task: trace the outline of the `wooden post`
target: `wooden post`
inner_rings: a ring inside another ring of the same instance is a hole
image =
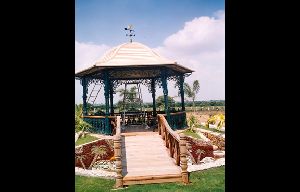
[[[185,135],[181,133],[180,135],[179,133],[180,139],[180,157],[182,173],[182,179],[185,184],[188,184],[189,182],[188,174],[187,169],[187,152],[186,143],[186,139]]]
[[[116,135],[120,135],[121,134],[121,130],[120,126],[121,122],[121,117],[119,116],[117,116],[117,121],[116,125],[117,123],[116,128]]]
[[[120,135],[116,135],[114,139],[114,150],[116,162],[116,173],[117,171],[116,183],[115,187],[118,188],[123,187],[123,183],[122,168],[121,150],[121,137]]]

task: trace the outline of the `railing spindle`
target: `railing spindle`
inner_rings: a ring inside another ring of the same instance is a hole
[[[117,171],[116,183],[115,187],[118,188],[123,187],[123,183],[122,168],[122,162],[121,145],[121,137],[120,120],[120,116],[117,116],[116,134],[114,138],[114,151],[116,162],[116,173]]]

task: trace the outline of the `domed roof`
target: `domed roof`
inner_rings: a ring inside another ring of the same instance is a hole
[[[142,44],[137,42],[131,42],[133,43],[128,42],[130,43],[125,43],[113,48],[105,53],[103,57],[95,63],[95,66],[114,66],[135,65],[145,65],[166,64],[176,64],[176,62],[165,58],[161,56],[148,47]]]
[[[85,76],[96,77],[97,75],[102,73],[104,69],[110,70],[112,78],[120,78],[124,77],[131,78],[155,78],[159,76],[161,70],[166,68],[172,71],[171,73],[181,73],[179,74],[192,73],[193,70],[178,64],[174,61],[163,57],[148,47],[140,43],[136,42],[128,42],[130,43],[125,43],[111,49],[104,54],[102,58],[97,61],[90,67],[74,74],[76,78],[80,78]],[[116,72],[118,71],[122,71],[124,72]],[[114,73],[119,73],[115,75]]]

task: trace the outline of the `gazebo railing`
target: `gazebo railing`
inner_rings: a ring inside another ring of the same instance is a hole
[[[186,112],[184,111],[182,112],[170,113],[170,120],[168,122],[169,126],[174,130],[175,129],[181,129],[186,127],[187,126],[186,117]],[[162,116],[166,117],[167,115],[165,114]]]
[[[113,134],[115,128],[116,122],[116,116],[108,116],[109,122],[108,126],[106,128],[106,125],[105,116],[82,116],[83,120],[88,123],[93,127],[88,130],[92,133],[96,133],[109,135]]]

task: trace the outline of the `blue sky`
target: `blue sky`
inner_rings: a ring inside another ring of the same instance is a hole
[[[190,66],[198,73],[190,76],[187,82],[191,82],[196,79],[199,79],[201,87],[198,100],[225,99],[225,60],[224,50],[225,34],[223,39],[224,18],[224,0],[208,0],[204,1],[200,0],[183,0],[179,1],[171,0],[75,0],[75,27],[76,69],[83,68],[93,64],[95,60],[100,58],[108,49],[128,41],[124,28],[129,24],[133,24],[136,36],[133,40],[144,44],[158,52],[165,57],[180,61],[183,65]],[[78,81],[75,81],[75,103],[82,103],[81,98],[82,90]],[[144,99],[151,101],[151,93]],[[219,76],[219,80],[214,80],[213,75]],[[192,54],[186,50],[193,50]],[[203,80],[198,78],[202,74]],[[210,89],[215,85],[215,90]],[[218,42],[209,42],[218,40]],[[207,79],[211,77],[211,81]],[[214,34],[217,36],[215,39]]]
[[[77,41],[84,42],[92,42],[98,44],[104,44],[114,46],[123,43],[127,40],[124,29],[128,24],[133,24],[136,31],[136,35],[135,40],[145,44],[152,48],[160,45],[166,37],[182,28],[184,26],[184,22],[191,20],[196,17],[203,16],[212,16],[215,11],[224,10],[224,0],[218,1],[220,0],[179,0],[181,1],[173,0],[76,0],[76,7],[75,11],[76,15],[76,32],[75,37]]]

